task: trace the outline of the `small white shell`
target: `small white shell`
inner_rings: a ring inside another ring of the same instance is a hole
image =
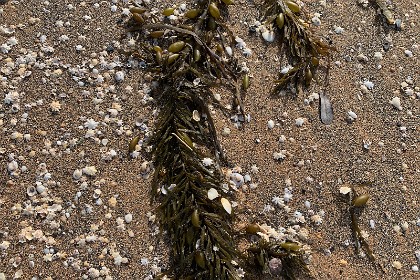
[[[208,167],[212,165],[213,164],[213,160],[210,158],[203,158],[202,162],[205,167]]]
[[[304,118],[297,118],[295,121],[296,126],[300,127],[304,124],[305,120]]]
[[[390,104],[394,106],[396,108],[401,111],[402,109],[401,102],[399,97],[394,97],[390,102]]]
[[[365,80],[363,84],[370,90],[372,90],[374,86],[374,83],[368,80]]]
[[[263,37],[265,41],[269,42],[273,42],[275,38],[275,34],[274,31],[266,29],[266,30],[262,32],[262,37]]]
[[[347,194],[351,192],[351,188],[350,188],[346,186],[342,186],[344,187],[340,187],[340,193],[343,194]]]
[[[36,188],[33,186],[29,186],[27,189],[27,194],[30,198],[31,197],[37,194]]]
[[[275,124],[273,120],[269,120],[267,123],[269,129],[273,129],[275,125]]]
[[[244,182],[244,179],[242,175],[238,173],[232,173],[230,176],[231,181],[238,187],[242,186]]]
[[[221,198],[221,202],[223,207],[228,214],[231,214],[232,210],[232,208],[231,204],[227,199],[223,198]]]
[[[234,55],[233,54],[232,48],[229,46],[228,45],[225,49],[226,53],[230,56]]]
[[[210,200],[214,200],[215,198],[219,197],[218,191],[216,189],[212,188],[211,187],[208,191],[208,197]]]
[[[348,114],[349,117],[353,120],[357,119],[357,114],[352,111],[349,111]]]
[[[200,115],[198,111],[196,110],[194,110],[192,114],[192,116],[193,120],[199,122],[200,120]]]

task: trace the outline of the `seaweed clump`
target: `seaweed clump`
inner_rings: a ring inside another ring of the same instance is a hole
[[[303,14],[299,5],[291,0],[265,0],[262,8],[263,12],[262,21],[264,25],[259,28],[265,41],[271,42],[275,40],[275,34],[278,33],[278,39],[281,50],[281,55],[287,57],[289,66],[284,68],[280,73],[275,87],[274,92],[278,92],[290,86],[300,92],[305,87],[309,87],[313,79],[317,79],[317,71],[320,65],[320,58],[328,57],[333,47],[324,42],[311,31],[309,23],[303,18]]]
[[[131,53],[145,62],[146,69],[154,74],[154,87],[152,93],[159,107],[158,118],[154,132],[148,143],[152,148],[153,162],[155,169],[152,185],[152,200],[160,202],[157,215],[162,228],[168,233],[171,244],[171,252],[173,261],[169,270],[163,273],[160,277],[167,276],[177,279],[239,279],[236,265],[237,253],[233,242],[230,223],[232,212],[230,203],[226,198],[228,190],[223,188],[223,178],[220,168],[223,153],[218,141],[208,105],[216,101],[210,88],[222,85],[232,90],[237,99],[235,62],[231,55],[231,39],[230,32],[223,23],[223,19],[228,16],[226,7],[231,1],[222,1],[197,1],[195,7],[184,12],[175,8],[168,8],[162,11],[150,10],[146,7],[135,6],[131,9],[132,17],[129,23],[129,30],[137,39],[139,49]]]

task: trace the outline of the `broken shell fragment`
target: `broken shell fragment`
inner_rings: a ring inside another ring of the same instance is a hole
[[[402,109],[401,102],[399,97],[394,97],[390,102],[390,104],[394,106],[397,109],[401,111]]]
[[[215,3],[211,3],[209,6],[209,12],[213,18],[214,17],[215,19],[219,19],[220,17],[220,11],[216,5]]]
[[[360,207],[365,206],[369,198],[369,195],[364,195],[366,194],[362,195],[361,195],[354,198],[352,202],[352,205],[356,207]]]
[[[37,191],[35,187],[33,186],[29,186],[27,189],[27,194],[30,198],[31,197],[37,194]]]
[[[176,42],[175,42],[168,47],[168,51],[173,53],[177,53],[181,51],[184,47],[185,46],[185,42],[183,41],[178,41]]]
[[[211,187],[208,191],[208,197],[210,200],[214,200],[215,198],[219,197],[218,191],[216,189],[212,188]]]
[[[266,30],[262,32],[262,37],[263,37],[265,41],[269,42],[273,42],[275,38],[275,36],[274,31],[267,29]]]
[[[200,120],[200,115],[198,111],[196,110],[194,110],[192,114],[192,119],[197,122],[201,121]]]
[[[223,198],[221,198],[221,203],[223,207],[228,214],[231,214],[232,212],[232,208],[231,204],[227,199]]]

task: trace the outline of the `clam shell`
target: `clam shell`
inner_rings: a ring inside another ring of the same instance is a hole
[[[215,198],[219,197],[219,194],[217,190],[213,188],[210,188],[208,191],[208,197],[210,200],[214,200]]]
[[[231,214],[232,212],[232,208],[231,204],[227,199],[223,198],[221,198],[221,203],[223,207],[228,214]]]

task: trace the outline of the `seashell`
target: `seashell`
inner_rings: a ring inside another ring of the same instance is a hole
[[[262,32],[262,36],[266,42],[273,42],[275,38],[275,36],[274,31],[266,29],[266,30]]]
[[[210,200],[214,200],[215,198],[219,197],[218,191],[216,189],[212,188],[211,187],[208,191],[208,197]]]
[[[355,197],[352,202],[352,205],[356,207],[360,207],[365,206],[369,198],[369,195],[361,195],[356,197]]]
[[[233,51],[231,47],[229,46],[227,46],[226,48],[225,46],[225,50],[228,55],[231,56],[233,55]]]
[[[78,169],[76,169],[73,173],[73,179],[78,180],[81,178],[83,173],[82,170]]]
[[[36,191],[40,194],[44,193],[46,189],[44,185],[40,184],[39,183],[36,187]]]
[[[30,198],[31,197],[37,194],[37,191],[35,187],[33,186],[29,186],[27,189],[27,194]]]
[[[340,193],[345,195],[351,192],[353,190],[349,187],[345,186],[341,187],[340,188]]]
[[[168,51],[173,53],[177,53],[181,51],[184,47],[185,46],[185,42],[183,41],[178,41],[176,42],[175,42],[168,47]]]
[[[201,121],[200,120],[200,115],[198,111],[196,110],[194,110],[192,114],[192,119],[197,122]]]
[[[232,208],[231,204],[227,199],[223,198],[221,198],[221,203],[223,207],[228,214],[231,214],[232,210]]]
[[[93,198],[96,199],[97,199],[101,196],[102,192],[100,189],[95,189],[94,191]]]
[[[219,19],[220,17],[220,11],[215,3],[211,3],[209,6],[209,12],[213,18],[214,17],[215,19]]]
[[[331,103],[327,95],[321,92],[319,102],[320,102],[319,111],[321,122],[324,124],[331,124],[333,120],[333,111]]]
[[[357,114],[355,112],[351,111],[350,112],[349,110],[348,115],[351,120],[356,120],[357,118]]]
[[[230,176],[231,181],[238,187],[242,186],[244,182],[244,179],[242,175],[238,173],[233,172]]]
[[[285,14],[281,13],[276,17],[276,23],[279,29],[282,29],[284,25],[285,20],[284,15]]]
[[[267,123],[267,125],[269,129],[273,129],[275,125],[275,124],[273,120],[269,120]]]
[[[390,104],[394,106],[397,109],[401,111],[402,109],[401,102],[399,97],[394,97],[390,102]]]
[[[167,8],[163,10],[162,14],[165,16],[169,16],[173,14],[175,10],[175,8]]]

